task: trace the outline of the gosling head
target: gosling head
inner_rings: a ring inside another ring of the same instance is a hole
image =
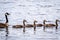
[[[45,19],[44,22],[47,22]]]
[[[23,22],[27,22],[24,18]]]
[[[37,22],[35,19],[34,22]]]
[[[60,20],[57,19],[55,20],[60,22]]]

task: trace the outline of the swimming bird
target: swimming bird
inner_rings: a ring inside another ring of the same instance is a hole
[[[8,27],[8,19],[7,15],[11,15],[10,14],[6,12],[5,14],[6,22],[4,23],[0,23],[0,28],[3,28]]]
[[[9,32],[8,29],[8,25],[9,27],[8,22],[8,17],[6,16],[10,15],[10,14],[6,12],[5,14],[6,22],[4,23],[0,23],[0,28],[6,28],[6,32],[7,36],[6,34],[7,37]]]
[[[47,27],[51,28],[49,27],[55,27],[57,31],[58,27],[58,21],[60,20],[56,19],[55,24],[47,24],[44,22],[50,22],[52,21],[48,21],[44,20],[43,22],[44,26],[43,29],[44,31],[46,27]]]

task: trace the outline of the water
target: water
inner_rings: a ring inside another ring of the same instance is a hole
[[[35,33],[33,30],[33,28],[26,28],[26,32],[24,33],[23,34],[23,29],[22,28],[20,29],[21,28],[17,29],[9,28],[9,35],[8,36],[4,36],[6,35],[4,31],[0,31],[0,39],[3,40],[14,40],[12,39],[17,40],[33,40],[31,39],[36,40],[54,40],[52,39],[56,40],[60,40],[59,39],[60,32],[59,31],[57,32],[56,33],[55,29],[47,29],[45,33],[42,28],[38,27],[37,28]],[[47,30],[48,30],[48,31],[47,32]]]
[[[9,19],[9,23],[8,23],[10,26],[9,26],[9,33],[8,36],[5,36],[7,34],[5,33],[5,29],[0,29],[0,40],[60,40],[60,36],[59,35],[60,35],[60,25],[58,26],[58,29],[56,33],[55,28],[51,29],[47,28],[45,32],[44,32],[42,27],[37,27],[36,32],[34,32],[33,28],[26,28],[26,32],[25,33],[23,33],[23,28],[14,29],[14,28],[12,28],[12,25],[15,25],[15,24],[22,24],[23,19],[26,19],[28,21],[28,23],[26,23],[27,24],[29,23],[29,24],[33,24],[33,22],[35,20],[39,21],[37,23],[43,23],[43,21],[45,18],[46,20],[51,20],[51,21],[54,21],[52,23],[55,23],[55,21],[56,19],[60,19],[60,15],[59,14],[60,14],[60,0],[0,0],[0,23],[5,23],[6,20],[5,20],[5,15],[4,15],[7,12],[11,14],[8,16],[8,19]],[[60,24],[60,23],[59,24]]]

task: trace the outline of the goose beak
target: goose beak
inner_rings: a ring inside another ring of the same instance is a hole
[[[5,14],[7,15],[11,15],[10,14],[6,12]]]

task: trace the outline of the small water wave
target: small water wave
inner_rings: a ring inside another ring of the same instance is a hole
[[[8,4],[13,3],[15,2],[0,2],[0,4]]]

